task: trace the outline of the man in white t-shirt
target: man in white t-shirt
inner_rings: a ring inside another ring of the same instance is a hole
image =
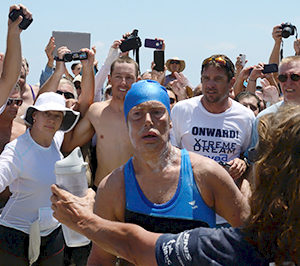
[[[171,140],[174,145],[200,154],[211,158],[218,162],[228,163],[229,172],[234,179],[240,178],[246,169],[246,163],[240,157],[250,144],[252,123],[254,119],[253,113],[249,110],[229,97],[229,92],[235,81],[234,76],[234,66],[230,59],[224,55],[214,55],[204,60],[201,72],[201,78],[203,95],[178,102],[172,110],[172,117],[173,127],[171,136]]]
[[[229,97],[230,90],[235,81],[234,74],[234,66],[230,59],[224,55],[213,55],[203,61],[202,66],[201,75],[202,89],[203,95],[178,102],[173,108],[171,114],[173,126],[171,136],[171,141],[173,145],[189,150],[213,159],[226,167],[229,173],[235,180],[241,177],[248,167],[241,155],[245,152],[250,144],[252,124],[255,118],[253,112]]]

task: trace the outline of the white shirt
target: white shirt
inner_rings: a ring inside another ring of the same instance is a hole
[[[252,111],[235,101],[231,99],[232,105],[225,112],[217,114],[208,112],[201,103],[201,96],[199,96],[178,102],[172,109],[171,115],[173,127],[171,131],[171,140],[172,144],[180,148],[184,148],[215,160],[227,162],[240,156],[248,147],[250,145],[252,124],[255,118],[255,117]]]
[[[41,236],[47,235],[57,228],[61,224],[52,216],[51,203],[50,198],[52,193],[51,192],[50,186],[56,182],[56,177],[54,171],[55,162],[63,158],[60,149],[64,135],[63,131],[58,131],[55,135],[53,140],[50,146],[46,148],[39,145],[33,140],[28,129],[25,133],[6,145],[4,150],[0,156],[0,191],[3,191],[8,185],[12,194],[4,208],[0,218],[0,224],[22,231],[28,234],[31,225],[35,220],[40,219],[40,230]]]

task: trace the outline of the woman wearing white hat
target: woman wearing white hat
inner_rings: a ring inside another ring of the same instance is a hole
[[[35,261],[42,265],[63,265],[63,251],[64,247],[63,238],[59,222],[52,215],[50,197],[51,195],[50,186],[55,183],[56,178],[54,172],[54,168],[55,162],[63,158],[60,149],[64,136],[64,133],[72,129],[76,123],[79,117],[79,113],[65,107],[65,101],[64,97],[53,92],[48,92],[40,95],[34,105],[28,107],[24,117],[25,122],[29,125],[29,129],[21,136],[6,145],[4,150],[0,156],[0,191],[4,190],[8,185],[12,194],[0,215],[0,262],[4,262],[8,265],[30,265]]]

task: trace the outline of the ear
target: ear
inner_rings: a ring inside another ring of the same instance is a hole
[[[32,113],[32,117],[34,120],[37,114],[37,111],[35,111]]]
[[[236,79],[234,76],[230,81],[229,83],[230,87],[231,89],[235,83]]]
[[[108,83],[111,84],[111,76],[112,75],[108,74]]]

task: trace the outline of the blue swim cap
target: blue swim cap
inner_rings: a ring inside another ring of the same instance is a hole
[[[142,80],[132,84],[132,85],[129,91],[127,92],[124,103],[124,112],[126,123],[127,121],[127,117],[129,112],[133,107],[145,102],[154,100],[160,102],[165,106],[168,111],[168,112],[170,116],[170,99],[169,97],[166,89],[156,81],[150,80]]]

